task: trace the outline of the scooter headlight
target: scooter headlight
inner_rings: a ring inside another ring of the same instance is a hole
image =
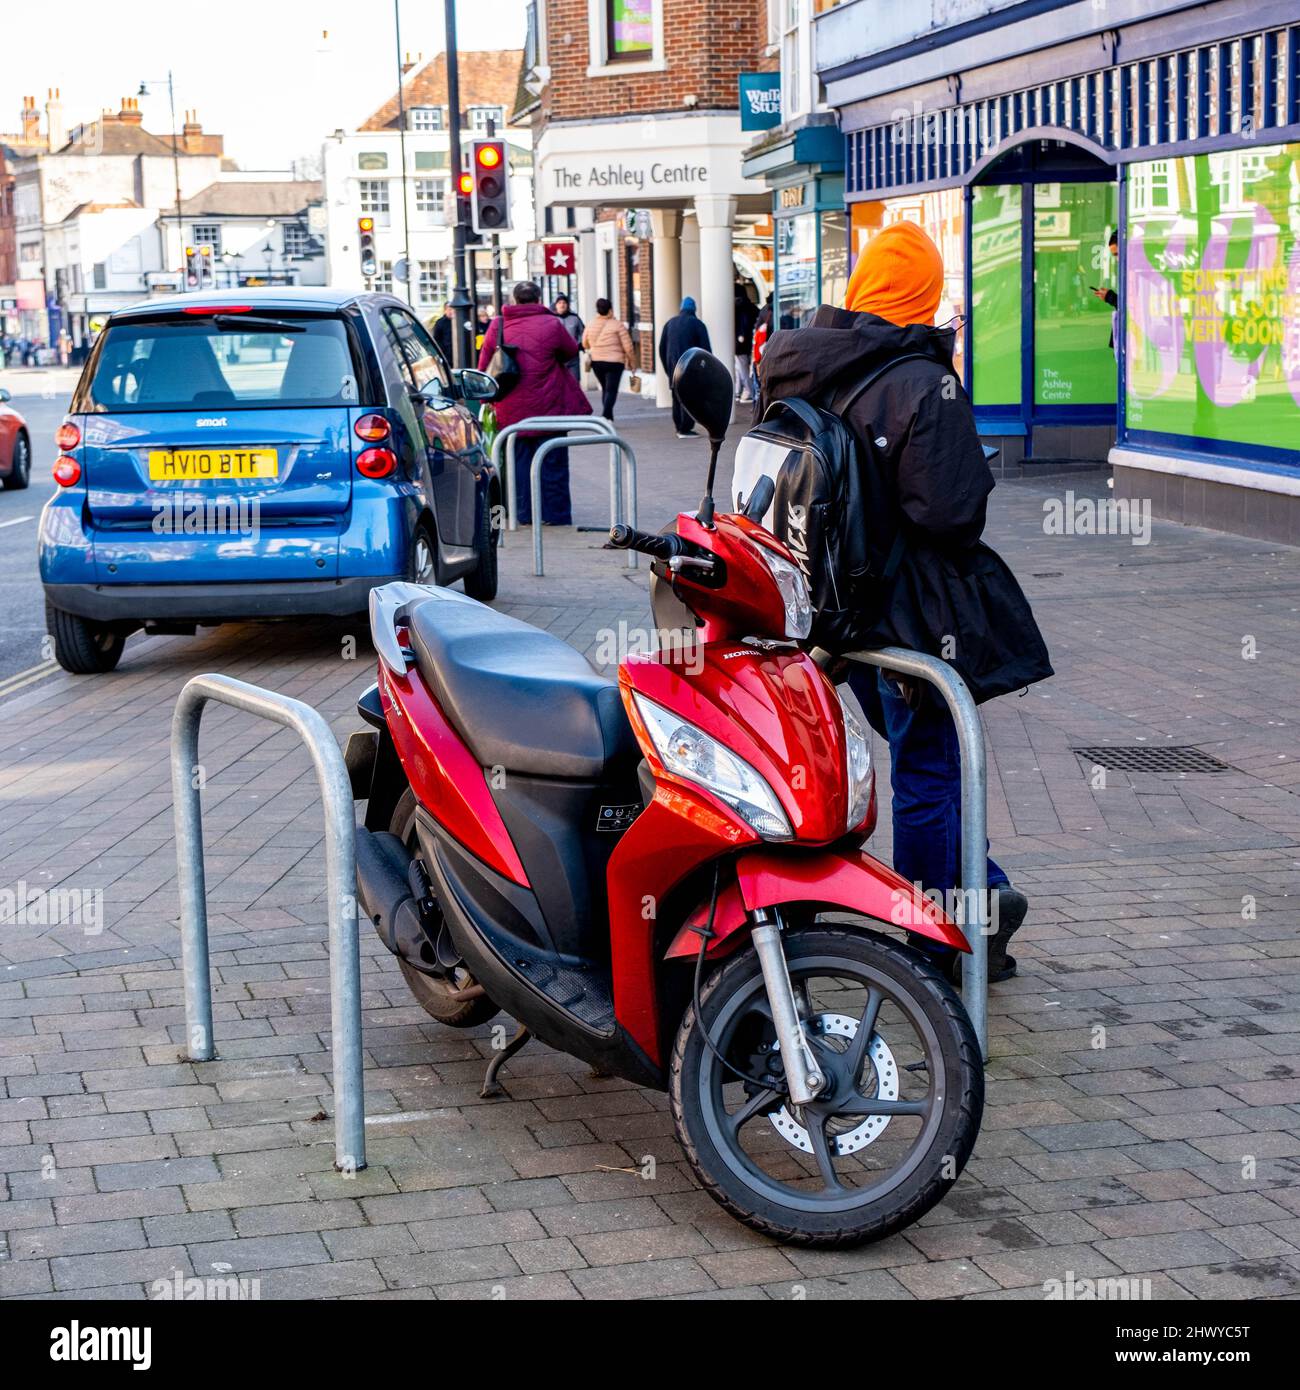
[[[774,791],[758,771],[699,728],[635,693],[636,706],[665,769],[706,789],[730,806],[766,841],[792,840],[794,833]]]
[[[811,599],[806,579],[801,569],[761,544],[757,548],[773,577],[784,601],[786,618],[784,635],[787,639],[798,640],[809,636],[812,624],[812,612]]]
[[[851,691],[845,694],[845,688],[835,687],[840,699],[845,733],[848,798],[847,831],[854,831],[864,823],[869,811],[873,781],[870,736],[859,717],[860,709]]]

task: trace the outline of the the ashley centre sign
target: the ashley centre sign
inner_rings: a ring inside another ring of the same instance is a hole
[[[642,159],[622,155],[600,161],[562,156],[547,162],[545,174],[556,194],[585,195],[593,191],[636,193],[642,195],[691,193],[705,191],[708,183],[708,168],[692,156],[662,157]]]

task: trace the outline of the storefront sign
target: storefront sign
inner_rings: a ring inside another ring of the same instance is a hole
[[[780,125],[781,113],[781,92],[779,72],[739,73],[739,100],[741,129],[747,131],[768,129]]]
[[[662,195],[701,192],[707,188],[708,167],[689,155],[670,158],[624,156],[601,161],[557,160],[548,169],[551,183],[557,194],[585,195],[593,192],[656,194]]]
[[[575,273],[576,261],[576,244],[572,241],[544,243],[544,270],[547,275],[556,276],[570,276]]]
[[[780,188],[778,195],[779,207],[783,209],[798,208],[804,206],[806,199],[806,184],[800,184]]]

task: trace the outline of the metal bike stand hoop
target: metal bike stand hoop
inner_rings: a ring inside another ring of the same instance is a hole
[[[590,445],[609,445],[626,457],[629,476],[628,524],[635,528],[637,524],[637,487],[635,454],[627,441],[617,434],[589,434],[581,436],[570,435],[548,438],[534,453],[530,475],[530,494],[532,513],[534,576],[543,576],[543,550],[541,508],[541,480],[542,466],[547,456],[558,449]],[[622,493],[616,452],[611,458],[611,527],[623,521]],[[627,568],[637,568],[637,552],[629,548],[627,552]]]
[[[612,423],[599,415],[530,417],[499,429],[493,439],[490,462],[500,474],[503,456],[505,465],[504,473],[506,494],[507,529],[513,531],[518,528],[517,499],[515,488],[515,440],[521,433],[553,433],[557,427],[568,433],[600,433],[611,435],[616,432]]]
[[[350,781],[339,746],[323,716],[301,701],[217,673],[191,678],[178,697],[172,722],[171,767],[179,884],[188,1057],[200,1062],[214,1058],[209,949],[198,750],[201,716],[208,701],[225,704],[293,729],[311,753],[324,804],[335,1132],[335,1167],[341,1171],[358,1171],[366,1167],[355,851],[355,813]]]
[[[964,910],[963,929],[972,950],[963,968],[962,998],[976,1034],[983,1060],[988,1060],[987,997],[988,920],[987,901],[987,770],[983,727],[974,701],[963,679],[948,662],[907,649],[892,647],[846,653],[847,659],[926,680],[940,691],[952,715],[959,743],[961,770],[961,885]]]

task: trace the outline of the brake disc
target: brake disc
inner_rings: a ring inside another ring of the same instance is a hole
[[[875,1098],[897,1100],[899,1091],[898,1068],[891,1050],[878,1032],[871,1039],[863,1064],[869,1060],[876,1073]],[[867,1116],[853,1128],[828,1136],[836,1154],[841,1157],[860,1151],[879,1137],[889,1123],[890,1116]],[[810,1155],[813,1151],[807,1128],[796,1119],[787,1104],[767,1116],[776,1130],[787,1143]],[[818,1036],[840,1036],[851,1041],[858,1031],[858,1020],[852,1016],[824,1013],[810,1020]],[[779,1042],[773,1042],[772,1051],[779,1051]]]

